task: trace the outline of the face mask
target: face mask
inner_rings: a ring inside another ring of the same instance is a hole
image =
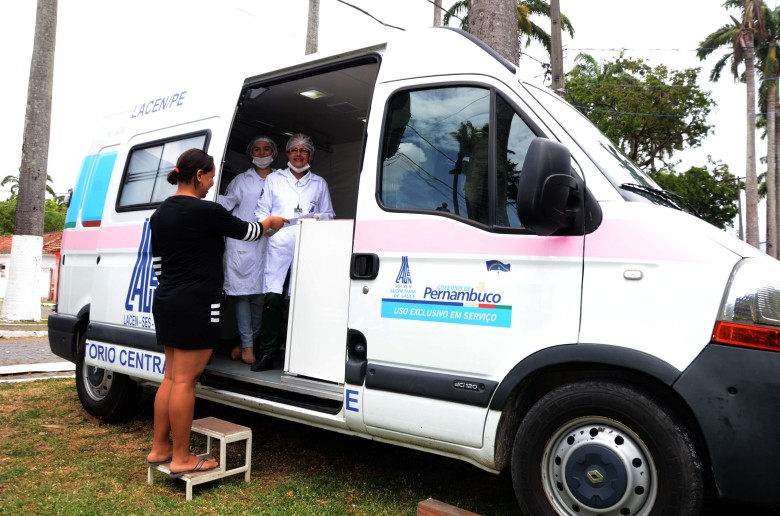
[[[305,166],[299,168],[294,166],[288,161],[288,167],[293,171],[297,173],[301,173],[304,172],[310,168],[310,164],[306,164]]]
[[[261,169],[269,168],[274,159],[273,156],[268,156],[266,157],[253,157],[252,163],[257,167]]]

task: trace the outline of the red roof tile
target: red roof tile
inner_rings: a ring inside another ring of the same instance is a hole
[[[54,254],[59,252],[61,248],[62,232],[58,232],[47,233],[43,235],[43,254]],[[6,236],[0,236],[0,254],[5,255],[10,255],[11,253],[12,240],[13,236],[11,234]]]

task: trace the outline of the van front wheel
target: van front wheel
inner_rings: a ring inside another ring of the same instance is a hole
[[[565,385],[555,389],[540,399],[525,416],[517,432],[513,446],[511,467],[513,486],[523,514],[587,516],[592,515],[698,515],[703,501],[703,475],[701,462],[688,432],[650,395],[629,385],[611,381],[583,381]]]
[[[131,416],[140,398],[141,392],[141,387],[125,375],[93,366],[85,363],[85,346],[82,341],[79,348],[75,371],[77,393],[80,401],[85,410],[91,415],[101,420],[112,422],[126,420]]]

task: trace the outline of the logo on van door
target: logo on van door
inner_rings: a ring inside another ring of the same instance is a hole
[[[486,261],[487,271],[505,272],[509,272],[511,268],[511,264],[504,264],[503,262],[496,260],[490,260]]]
[[[407,256],[402,256],[401,261],[401,265],[397,274],[394,287],[391,290],[391,294],[393,298],[402,299],[412,299],[416,297],[416,291],[413,287],[411,273]]]
[[[422,292],[422,297],[418,298],[416,289],[412,288],[410,267],[407,255],[401,258],[401,265],[394,285],[389,291],[390,296],[382,299],[381,310],[381,317],[429,322],[489,326],[511,328],[512,305],[502,304],[502,294],[488,289],[483,281],[478,282],[476,287],[462,284],[441,284],[434,287],[426,286]],[[487,271],[504,269],[509,272],[509,265],[498,262],[500,266],[492,268],[488,262]]]
[[[154,323],[151,314],[154,293],[158,285],[158,281],[153,269],[151,253],[151,231],[148,217],[144,222],[140,242],[138,248],[136,260],[128,287],[124,307],[126,311],[123,318],[123,325],[149,329],[154,329]]]
[[[396,283],[405,284],[410,284],[412,283],[410,270],[407,256],[402,256],[402,263],[396,278]]]

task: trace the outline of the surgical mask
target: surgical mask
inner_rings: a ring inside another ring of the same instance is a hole
[[[261,169],[265,169],[269,167],[272,163],[274,159],[273,156],[268,156],[264,157],[253,157],[252,163],[257,167]]]
[[[310,167],[309,163],[304,166],[299,168],[294,166],[288,161],[288,167],[293,171],[297,173],[301,173],[307,171]]]

